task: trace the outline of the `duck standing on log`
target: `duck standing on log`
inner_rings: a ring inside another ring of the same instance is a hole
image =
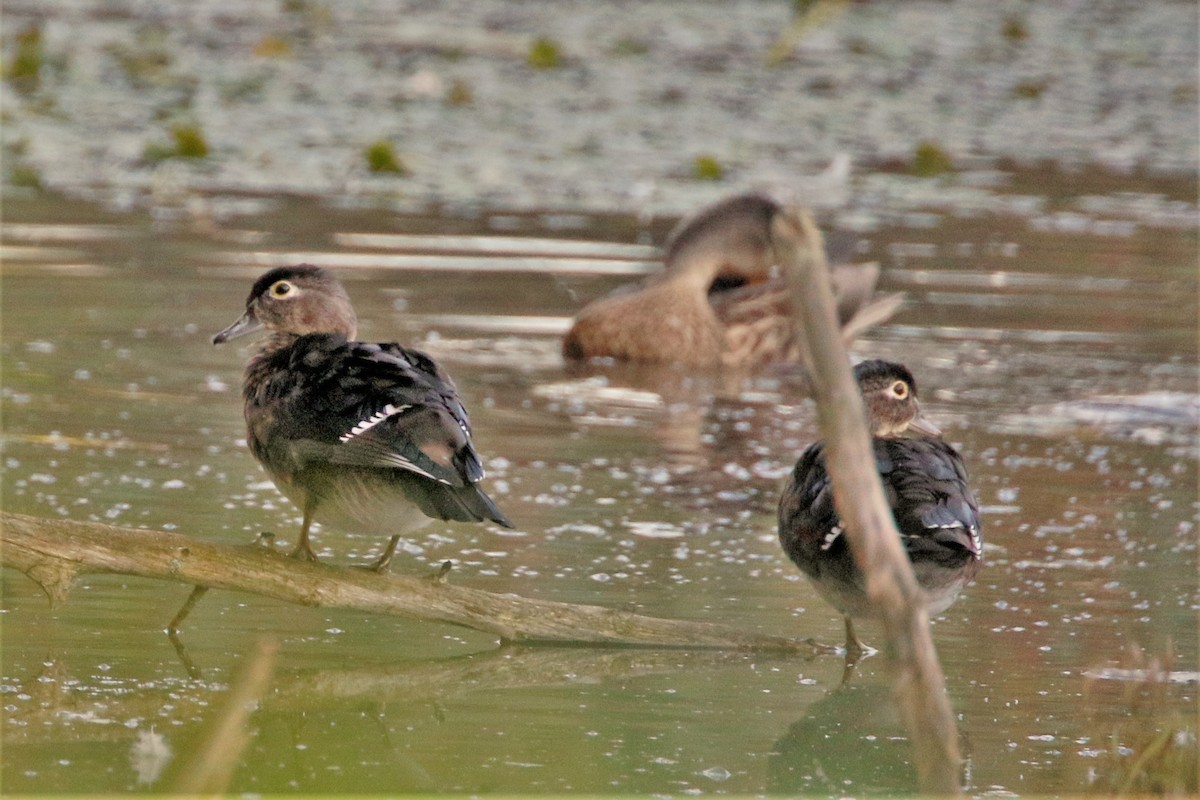
[[[241,318],[212,338],[215,345],[264,329],[271,334],[246,366],[243,393],[249,448],[280,490],[302,510],[304,520],[293,556],[316,561],[308,538],[313,521],[395,537],[374,568],[384,569],[394,550],[397,535],[413,531],[432,520],[489,521],[511,528],[510,522],[478,484],[485,474],[472,441],[469,418],[452,381],[428,355],[393,343],[356,342],[357,319],[343,286],[329,272],[308,264],[270,270],[254,283]]]

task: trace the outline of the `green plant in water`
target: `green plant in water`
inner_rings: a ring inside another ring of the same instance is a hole
[[[452,107],[457,107],[466,106],[472,104],[474,100],[474,94],[469,84],[465,81],[461,79],[454,79],[447,91],[444,100],[446,105]]]
[[[929,142],[922,142],[916,147],[912,168],[912,173],[920,177],[933,177],[952,170],[952,160],[948,153],[935,143]]]
[[[1141,648],[1131,645],[1124,654],[1121,668],[1109,673],[1112,678],[1121,681],[1124,706],[1123,719],[1109,730],[1111,715],[1106,713],[1094,738],[1101,747],[1107,745],[1095,783],[1119,795],[1196,796],[1200,782],[1200,748],[1196,718],[1187,716],[1178,710],[1179,698],[1173,696],[1171,679],[1174,657],[1169,645],[1164,656],[1148,656]],[[1086,687],[1085,696],[1089,696],[1100,687],[1096,683]]]
[[[1047,88],[1048,84],[1046,80],[1024,80],[1015,85],[1012,91],[1013,96],[1020,99],[1039,99]]]
[[[123,41],[111,43],[105,47],[105,51],[116,60],[131,85],[138,89],[167,85],[172,82],[170,68],[173,60],[168,30],[163,25],[149,24],[139,27],[136,31],[132,42]]]
[[[253,49],[253,53],[256,57],[265,58],[285,58],[291,56],[293,52],[292,44],[285,38],[279,35],[269,34],[259,40]]]
[[[12,59],[6,69],[6,77],[20,92],[32,92],[38,88],[43,60],[43,50],[41,29],[35,25],[31,25],[16,36],[16,50]]]
[[[174,144],[174,156],[185,158],[204,158],[208,156],[209,150],[205,137],[198,126],[190,124],[182,124],[173,126],[172,133]]]
[[[531,45],[527,58],[529,66],[539,69],[553,69],[562,66],[562,57],[559,46],[552,40],[546,37],[538,37]]]
[[[382,139],[369,145],[365,151],[365,155],[369,170],[374,173],[392,173],[402,175],[407,175],[409,171],[396,154],[390,142]]]
[[[619,39],[613,44],[612,53],[617,56],[638,56],[647,54],[650,50],[650,46],[646,40],[632,37],[624,37]]]
[[[1027,39],[1030,34],[1027,26],[1024,20],[1018,17],[1008,17],[1005,21],[1002,31],[1002,35],[1007,41],[1014,42],[1021,42]]]
[[[720,162],[712,155],[702,154],[695,158],[693,164],[693,178],[700,180],[705,180],[716,181],[721,180],[724,176],[724,169]]]
[[[13,167],[9,176],[9,182],[14,187],[38,190],[42,190],[42,183],[40,173],[34,168],[24,164],[18,164]]]

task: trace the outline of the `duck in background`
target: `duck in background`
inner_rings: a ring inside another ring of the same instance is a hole
[[[357,319],[343,286],[330,273],[313,265],[276,268],[261,276],[250,291],[242,317],[212,338],[216,345],[266,328],[270,336],[246,366],[243,392],[249,449],[282,492],[303,511],[303,523],[293,557],[316,561],[308,538],[313,521],[393,536],[387,551],[372,568],[382,570],[390,559],[399,534],[413,531],[433,519],[494,522],[508,528],[512,524],[478,485],[485,473],[473,444],[468,415],[450,378],[426,354],[391,343],[356,342]]]
[[[563,341],[563,356],[571,360],[605,357],[624,361],[674,363],[695,367],[720,366],[750,368],[766,363],[798,361],[804,345],[802,333],[794,323],[786,277],[776,274],[770,224],[783,207],[765,195],[754,193],[733,196],[706,208],[680,224],[667,242],[663,271],[638,287],[624,287],[582,309]],[[836,265],[831,273],[844,338],[849,342],[867,329],[889,318],[903,301],[899,294],[874,297],[880,268],[877,263]]]
[[[865,405],[878,471],[899,532],[931,615],[940,613],[950,606],[980,568],[982,548],[980,516],[962,457],[920,413],[916,383],[909,369],[898,363],[871,359],[857,365],[853,371]],[[835,505],[821,441],[808,447],[796,464],[784,488],[778,510],[778,536],[786,554],[812,582],[819,594],[845,616],[847,663],[852,665],[862,654],[863,646],[854,633],[852,618],[870,616],[873,610],[866,593],[865,578],[856,564]]]

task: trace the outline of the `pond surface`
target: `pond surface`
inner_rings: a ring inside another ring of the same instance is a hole
[[[491,493],[517,527],[433,524],[408,541],[393,570],[423,575],[450,558],[457,584],[841,643],[841,620],[799,577],[776,543],[774,510],[783,476],[816,433],[814,409],[783,374],[742,381],[689,379],[670,370],[568,369],[558,356],[558,337],[582,304],[651,269],[668,222],[556,214],[412,216],[303,200],[230,199],[219,218],[173,219],[115,215],[63,199],[7,199],[3,235],[3,504],[6,511],[171,530],[215,541],[243,544],[265,529],[291,543],[300,521],[246,451],[238,386],[250,345],[213,348],[209,338],[239,315],[251,281],[268,266],[309,260],[338,270],[356,304],[363,338],[421,344],[453,374],[470,410]],[[1197,243],[1194,223],[1155,215],[1173,195],[1195,198],[1191,183],[1160,194],[1107,191],[1036,206],[1036,214],[938,208],[852,223],[863,257],[883,262],[883,289],[907,292],[904,310],[855,346],[856,355],[903,359],[919,377],[928,414],[964,452],[985,514],[985,569],[933,628],[968,759],[963,781],[972,796],[1105,791],[1124,780],[1148,737],[1174,724],[1174,744],[1195,757],[1197,639]],[[889,710],[883,657],[867,658],[843,687],[841,659],[579,648],[500,648],[491,636],[452,627],[284,604],[255,596],[211,591],[190,616],[177,646],[162,632],[190,587],[119,576],[87,576],[56,610],[25,575],[2,572],[4,791],[12,793],[165,790],[171,764],[190,751],[244,657],[265,633],[281,641],[275,674],[230,787],[235,792],[651,793],[655,795],[902,792],[914,788],[907,743]],[[385,542],[325,528],[314,539],[322,559],[338,564],[367,562]],[[1159,690],[1138,682],[1136,651],[1173,661]],[[859,633],[878,644],[880,632],[867,623]]]

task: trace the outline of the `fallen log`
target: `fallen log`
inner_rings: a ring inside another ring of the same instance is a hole
[[[242,591],[301,605],[349,609],[457,625],[490,633],[507,643],[533,642],[776,651],[804,654],[835,652],[834,648],[814,642],[764,634],[715,623],[657,618],[598,606],[565,603],[471,589],[449,583],[444,572],[426,578],[389,574],[294,559],[259,544],[225,545],[172,532],[115,527],[98,523],[40,518],[0,512],[0,564],[20,570],[40,585],[54,605],[66,600],[75,577],[90,573],[116,573],[194,585],[199,591],[211,589]]]

